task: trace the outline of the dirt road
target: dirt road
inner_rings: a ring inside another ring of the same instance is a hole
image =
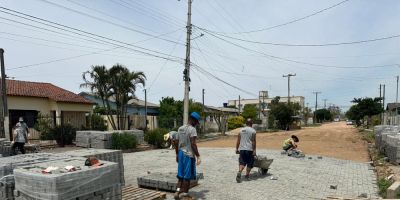
[[[336,122],[332,123],[324,124],[320,127],[304,128],[300,130],[294,131],[271,133],[261,133],[257,134],[257,148],[264,149],[281,149],[283,141],[288,138],[293,134],[298,136],[300,140],[299,147],[305,154],[313,154],[332,157],[342,159],[358,161],[362,162],[369,161],[366,142],[361,137],[356,128],[346,125],[345,122]],[[217,140],[198,143],[200,147],[235,147],[237,136],[229,136]]]

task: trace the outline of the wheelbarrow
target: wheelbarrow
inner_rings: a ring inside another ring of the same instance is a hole
[[[258,172],[262,175],[266,175],[268,172],[269,166],[272,164],[273,160],[274,159],[267,159],[267,157],[265,156],[257,156],[259,155],[255,156],[253,167],[257,167],[258,168]]]

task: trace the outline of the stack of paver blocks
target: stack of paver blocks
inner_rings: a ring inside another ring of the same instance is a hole
[[[14,192],[16,200],[62,200],[66,199],[83,200],[118,200],[122,199],[122,195],[121,188],[118,164],[113,162],[101,161],[102,165],[89,167],[84,165],[86,158],[74,157],[62,160],[36,164],[14,170],[15,182],[15,190]],[[43,173],[42,171],[50,166],[58,168],[48,173]],[[68,172],[65,168],[67,166],[74,166],[77,170]]]
[[[375,144],[377,148],[379,151],[384,153],[387,145],[387,136],[390,135],[395,135],[400,132],[400,127],[396,126],[384,125],[374,126],[375,142]]]
[[[11,155],[11,143],[8,139],[2,138],[0,138],[0,157],[7,157]]]
[[[152,173],[145,176],[137,178],[138,186],[142,187],[153,188],[168,191],[176,191],[177,186],[177,182],[176,173]],[[204,177],[203,176],[203,175],[204,174],[200,173],[196,175],[196,180],[192,180],[190,183],[192,188],[198,184],[198,180]]]
[[[110,131],[94,131],[88,130],[90,131],[77,131],[76,136],[76,146],[89,148],[106,149],[111,149],[112,147],[112,134],[115,133],[126,133],[134,135],[137,139],[138,143],[141,144],[144,142],[144,135],[143,131],[139,130],[132,130]]]
[[[118,163],[119,169],[120,178],[122,186],[126,185],[125,184],[124,173],[124,168],[122,151],[118,150],[98,149],[83,149],[81,150],[69,151],[61,154],[63,154],[68,156],[79,157],[83,157],[87,158],[93,156],[100,160],[101,160]]]
[[[18,155],[10,157],[0,158],[0,180],[1,178],[0,185],[0,199],[10,200],[14,199],[13,192],[15,186],[14,177],[9,175],[13,175],[13,170],[19,168],[29,166],[33,164],[65,159],[69,158],[64,155],[59,155],[44,153],[39,153],[37,154],[26,154]]]
[[[382,125],[380,126],[376,126],[374,127],[375,139],[375,143],[378,150],[386,155],[391,163],[395,164],[399,164],[400,162],[400,127],[396,126]]]

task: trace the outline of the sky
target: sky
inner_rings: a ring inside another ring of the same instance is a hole
[[[396,0],[297,0],[194,0],[192,6],[192,21],[193,27],[191,45],[191,83],[190,98],[202,102],[202,89],[205,89],[205,105],[221,106],[229,100],[240,98],[257,98],[258,91],[267,90],[270,97],[279,96],[287,96],[287,78],[281,77],[285,74],[296,74],[291,80],[291,95],[305,97],[306,104],[312,107],[316,104],[314,92],[322,92],[318,96],[318,108],[324,107],[323,99],[327,99],[327,105],[336,104],[344,111],[348,109],[353,98],[364,97],[379,97],[379,84],[385,84],[386,102],[396,102],[396,77],[399,73],[400,38],[396,35],[400,35],[400,2]],[[144,100],[144,88],[148,89],[148,101],[158,104],[162,97],[170,96],[176,99],[183,99],[184,89],[183,75],[186,37],[187,0],[0,0],[0,48],[5,49],[5,63],[7,76],[19,80],[41,82],[48,82],[76,93],[89,90],[80,87],[83,73],[95,65],[103,65],[110,67],[119,62],[131,70],[144,72],[147,78],[145,87],[139,87],[134,95]],[[322,44],[343,43],[388,37],[397,36],[390,39],[355,44],[320,46],[278,46],[264,43],[287,44]],[[44,22],[39,19],[49,20]]]

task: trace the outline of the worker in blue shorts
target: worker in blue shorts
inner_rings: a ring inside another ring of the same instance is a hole
[[[199,125],[200,115],[196,112],[192,112],[189,117],[188,124],[184,125],[179,128],[177,133],[175,142],[176,146],[175,148],[176,156],[176,160],[178,164],[178,171],[177,175],[178,181],[177,186],[177,190],[174,196],[176,200],[177,199],[186,197],[190,197],[188,193],[190,186],[190,181],[196,179],[196,165],[200,165],[201,161],[196,142],[197,136],[197,132],[195,127]]]

